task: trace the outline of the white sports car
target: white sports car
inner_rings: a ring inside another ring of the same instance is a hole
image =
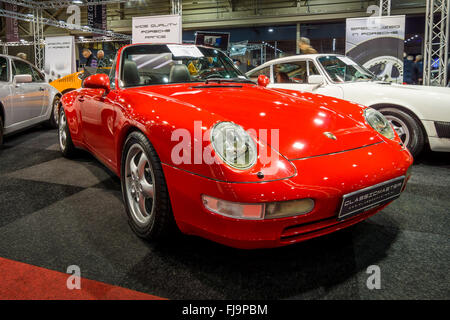
[[[450,152],[450,88],[406,85],[394,84],[380,81],[366,69],[347,57],[339,55],[323,54],[314,54],[312,55],[300,55],[281,58],[270,61],[248,72],[247,75],[254,81],[261,75],[267,76],[270,80],[268,87],[288,89],[311,92],[347,100],[377,109],[386,116],[404,143],[415,157],[423,148],[425,144],[429,144],[431,150]]]
[[[59,102],[61,95],[54,87],[45,82],[45,76],[38,69],[28,62],[16,57],[4,55],[0,55],[0,147],[2,144],[4,135],[18,131],[40,123],[45,122],[51,127],[57,128],[58,110]]]

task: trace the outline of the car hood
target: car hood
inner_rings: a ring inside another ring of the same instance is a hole
[[[450,88],[425,86],[393,84],[380,82],[352,82],[338,85],[344,90],[344,99],[351,101],[357,101],[368,106],[379,103],[388,103],[404,106],[412,109],[415,114],[421,119],[434,120],[449,121],[450,103]]]
[[[386,82],[378,81],[365,81],[361,82],[351,82],[339,84],[342,88],[346,88],[346,87],[358,90],[378,90],[381,92],[400,92],[404,95],[409,95],[412,97],[420,96],[433,97],[439,97],[443,95],[447,98],[450,97],[450,88],[444,87],[440,87],[417,85],[406,85]],[[376,91],[372,93],[376,94]]]
[[[309,93],[301,93],[292,91],[269,89],[247,84],[221,85],[213,84],[209,85],[199,84],[191,85],[167,85],[144,89],[147,94],[149,89],[154,92],[191,105],[213,114],[218,121],[231,121],[242,126],[246,130],[254,129],[258,134],[259,140],[265,142],[289,159],[296,159],[343,151],[361,147],[382,141],[381,136],[365,123],[362,114],[364,109],[356,104],[345,101]],[[265,128],[268,132],[267,138],[259,135]],[[279,143],[271,139],[276,138],[277,129],[279,134]],[[333,134],[337,139],[330,138]],[[326,132],[333,133],[327,136]]]

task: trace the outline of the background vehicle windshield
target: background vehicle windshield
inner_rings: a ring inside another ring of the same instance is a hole
[[[203,81],[212,78],[220,78],[229,79],[238,78],[247,79],[233,64],[231,60],[224,54],[221,51],[211,48],[198,47],[193,45],[141,45],[127,47],[122,54],[121,70],[121,80],[124,87],[151,85],[158,84],[179,83]]]
[[[359,65],[349,58],[341,56],[324,56],[317,59],[324,68],[327,73],[330,77],[332,81],[340,83],[344,82],[365,81],[375,80],[376,78],[372,73],[363,67]]]

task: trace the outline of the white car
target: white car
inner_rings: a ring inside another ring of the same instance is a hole
[[[46,83],[44,74],[31,64],[26,61],[16,57],[4,55],[0,55],[0,147],[2,144],[4,135],[10,134],[37,124],[45,122],[51,127],[56,128],[57,126],[59,102],[61,95],[54,87]]]
[[[253,80],[257,80],[259,75],[265,75],[270,79],[269,88],[279,88],[311,92],[347,100],[377,109],[385,115],[399,135],[403,142],[414,156],[418,155],[423,148],[425,144],[429,144],[431,150],[450,152],[450,88],[406,85],[394,84],[380,81],[366,69],[347,57],[333,54],[314,54],[310,55],[300,55],[281,58],[269,61],[245,74]]]

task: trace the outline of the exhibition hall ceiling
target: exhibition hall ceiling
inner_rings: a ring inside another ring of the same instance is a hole
[[[342,20],[346,18],[367,15],[368,7],[378,3],[378,1],[345,0],[293,0],[289,1],[249,0],[200,0],[196,1],[191,0],[182,2],[183,29],[190,30],[210,28],[239,27],[261,25],[292,24],[298,22],[304,23]],[[171,14],[171,0],[136,0],[119,3],[112,3],[107,5],[108,28],[117,32],[130,33],[132,17]],[[392,14],[425,14],[425,0],[399,0],[392,3]],[[45,9],[43,13],[44,17],[59,20],[66,21],[69,15],[65,7],[56,9]],[[19,26],[22,37],[32,37],[32,30],[29,22],[19,21]],[[44,26],[45,35],[60,35],[69,34],[67,30]],[[81,25],[87,25],[87,7],[81,7]],[[29,13],[29,7],[18,7],[18,13]],[[5,26],[0,26],[0,38],[5,36]],[[75,30],[71,34],[78,34]]]

